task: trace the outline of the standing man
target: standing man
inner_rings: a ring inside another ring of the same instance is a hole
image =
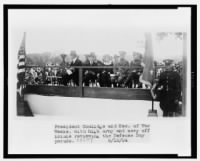
[[[87,68],[89,69],[85,69],[84,72],[84,78],[83,82],[85,83],[85,86],[89,86],[89,85],[91,81],[92,85],[94,85],[97,79],[97,69],[94,68],[94,69]],[[95,61],[96,56],[94,52],[91,52],[88,56],[87,54],[87,59],[85,63],[83,64],[86,66],[97,66],[97,63]]]
[[[71,75],[72,77],[73,82],[77,87],[79,84],[79,69],[73,67],[76,66],[82,66],[82,63],[77,54],[76,51],[72,50],[70,54],[71,60],[72,60],[70,65],[70,69],[72,73]]]
[[[113,69],[111,68],[103,68],[100,73],[98,81],[100,85],[100,87],[111,87],[111,79],[110,74],[113,74]],[[113,67],[112,55],[111,57],[109,54],[105,54],[102,59],[103,66],[108,67]]]
[[[160,74],[160,76],[159,80],[155,83],[154,84],[151,90],[152,97],[155,99],[155,97],[156,99],[158,94],[155,93],[159,92],[160,107],[163,111],[163,116],[165,117],[169,116],[173,116],[173,114],[177,112],[179,106],[179,102],[181,95],[181,81],[180,76],[173,68],[173,60],[169,59],[165,59],[167,60],[164,60],[166,70]]]

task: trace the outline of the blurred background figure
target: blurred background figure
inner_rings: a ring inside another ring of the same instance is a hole
[[[63,53],[63,54],[60,55],[62,60],[61,64],[60,62],[60,67],[61,67],[57,74],[58,84],[62,84],[66,86],[70,85],[69,84],[69,82],[72,78],[72,73],[70,69],[70,66],[69,59],[68,55]]]
[[[113,58],[114,58],[113,61],[113,66],[114,66],[113,70],[113,74],[111,74],[111,82],[113,86],[113,87],[117,87],[118,85],[118,78],[120,74],[119,65],[120,67],[119,61],[120,55],[119,54],[115,54]]]
[[[63,85],[63,78],[62,80],[63,72],[63,68],[58,68],[58,70],[56,74],[57,80],[57,84],[59,85]]]
[[[25,77],[25,82],[30,85],[35,84],[35,80],[33,76],[33,70],[35,69],[32,68],[30,68],[26,70]]]
[[[139,78],[142,73],[142,64],[141,66],[142,58],[142,54],[135,52],[133,52],[133,59],[130,64],[130,69],[128,73],[128,76],[125,82],[125,86],[129,87],[127,88],[132,88],[132,84],[133,86],[133,88],[142,88],[142,83],[140,83]]]

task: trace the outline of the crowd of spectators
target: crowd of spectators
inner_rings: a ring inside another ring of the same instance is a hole
[[[48,85],[71,86],[79,86],[79,71],[78,66],[82,66],[82,80],[83,86],[98,87],[110,87],[121,88],[119,87],[128,88],[148,88],[148,86],[143,85],[140,81],[140,77],[143,71],[143,67],[142,62],[143,58],[142,54],[134,52],[133,56],[131,61],[126,60],[126,52],[122,51],[117,54],[113,56],[107,54],[102,57],[102,61],[98,60],[94,52],[92,52],[85,56],[85,60],[83,63],[80,59],[76,51],[71,51],[70,55],[71,61],[66,63],[63,58],[63,62],[59,65],[48,64],[42,67],[36,66],[30,66],[26,68],[25,79],[26,84],[35,85]],[[163,62],[154,62],[155,68],[154,77],[158,78],[161,72],[165,71],[165,66]],[[173,63],[174,67],[174,71],[181,73],[182,68],[182,64],[180,63]]]

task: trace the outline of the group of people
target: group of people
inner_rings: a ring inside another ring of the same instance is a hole
[[[27,84],[52,84],[68,86],[79,86],[79,71],[78,67],[83,66],[82,71],[82,80],[83,86],[100,87],[112,87],[141,88],[148,88],[141,83],[139,79],[143,71],[142,58],[143,60],[142,54],[138,53],[133,53],[133,59],[129,62],[126,58],[126,52],[122,51],[112,57],[111,55],[107,54],[102,57],[102,61],[98,60],[94,52],[92,52],[86,56],[86,60],[84,62],[80,60],[78,55],[75,51],[71,51],[70,55],[71,61],[70,63],[63,60],[59,67],[50,66],[42,67],[35,67],[27,68],[25,80],[26,80]],[[163,70],[163,68],[157,68],[155,76],[158,77]],[[179,68],[174,65],[173,70],[178,72]]]
[[[92,52],[86,56],[86,59],[83,63],[79,58],[79,57],[75,51],[71,51],[70,55],[71,59],[71,63],[63,62],[61,63],[59,68],[55,67],[48,67],[40,68],[42,67],[31,68],[27,70],[27,80],[28,84],[55,84],[69,86],[79,86],[79,70],[76,66],[86,66],[89,68],[82,68],[82,82],[84,86],[88,86],[111,87],[115,87],[142,88],[142,84],[139,81],[139,76],[141,75],[143,68],[141,64],[142,59],[142,55],[139,53],[133,53],[133,59],[130,63],[125,57],[127,53],[122,51],[112,57],[111,55],[107,54],[103,56],[102,61],[98,60],[94,52]]]

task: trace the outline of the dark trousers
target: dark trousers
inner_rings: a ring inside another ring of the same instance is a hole
[[[79,86],[79,73],[78,72],[74,72],[72,75],[72,79],[73,83],[77,86]]]
[[[163,117],[173,117],[174,112],[164,111],[163,112]]]
[[[98,80],[101,87],[111,87],[111,79],[109,73],[105,72],[104,72],[100,74],[100,76],[99,80]]]
[[[63,85],[67,86],[69,82],[72,78],[72,76],[67,74],[67,73],[63,75],[62,76],[62,81]]]
[[[142,85],[139,81],[139,75],[137,73],[133,72],[129,73],[129,74],[125,82],[125,84],[128,88],[132,88],[132,82],[134,85],[134,87],[135,89],[137,84],[139,89],[140,87],[141,89]]]
[[[95,83],[95,81],[97,78],[95,74],[89,73],[85,75],[84,78],[83,82],[85,83],[85,86],[89,86],[90,81],[91,83]]]

